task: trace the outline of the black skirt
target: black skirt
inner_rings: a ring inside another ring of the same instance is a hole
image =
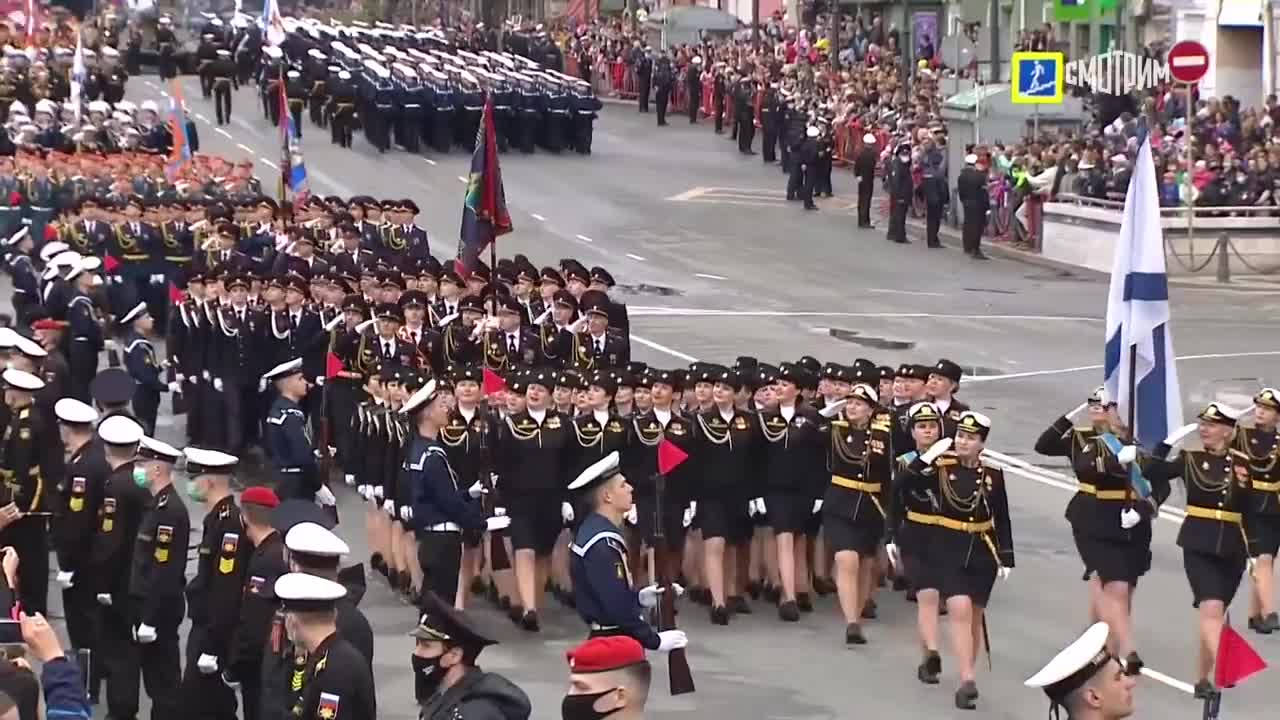
[[[554,491],[547,492],[507,493],[507,513],[512,518],[509,533],[514,549],[531,549],[541,556],[550,555],[564,524],[561,513],[561,494]]]
[[[775,534],[782,533],[805,534],[812,516],[813,498],[806,496],[787,494],[772,494],[765,496],[766,509],[769,514],[770,525]]]
[[[829,552],[856,552],[862,557],[871,557],[876,554],[882,534],[879,528],[856,524],[852,519],[844,516],[824,513],[822,517],[824,532]]]
[[[1230,606],[1239,588],[1247,561],[1244,556],[1224,557],[1192,550],[1183,549],[1184,568],[1193,596],[1193,606],[1198,608],[1201,602],[1209,600],[1217,600],[1223,602],[1225,606]]]
[[[1151,555],[1149,542],[1138,542],[1092,538],[1073,533],[1077,550],[1087,573],[1096,574],[1102,583],[1113,582],[1126,582],[1135,587],[1139,579],[1150,569]]]
[[[697,514],[704,539],[722,538],[732,544],[749,540],[753,532],[752,525],[748,512],[748,500],[737,495],[725,493],[727,496],[704,498],[698,501]]]
[[[1251,552],[1252,556],[1269,555],[1274,558],[1280,550],[1280,515],[1252,513],[1245,516],[1245,528],[1250,541]]]

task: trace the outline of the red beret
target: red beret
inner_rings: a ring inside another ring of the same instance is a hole
[[[242,493],[240,499],[242,504],[252,504],[270,508],[276,508],[279,504],[279,498],[273,490],[264,486],[254,486],[245,489]]]
[[[637,640],[628,636],[604,636],[590,639],[566,653],[571,673],[584,674],[612,671],[645,662],[645,650]]]
[[[60,321],[48,318],[35,321],[31,324],[32,330],[60,330],[68,327],[67,321]]]

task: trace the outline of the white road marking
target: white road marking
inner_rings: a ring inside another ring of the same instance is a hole
[[[999,314],[957,314],[914,312],[862,312],[790,311],[741,311],[653,306],[628,307],[630,315],[650,316],[725,317],[832,317],[855,318],[959,320],[1062,321],[1101,323],[1105,322],[1104,318],[1073,316]],[[717,279],[726,279],[719,276],[700,274],[696,276]]]
[[[695,277],[714,280],[727,280],[727,277],[712,274],[704,273],[694,273]]]
[[[215,132],[216,132],[230,140],[232,137],[229,132],[224,129],[219,127],[220,128],[215,128]]]
[[[656,342],[631,334],[630,339],[635,342],[650,348],[667,354],[690,363],[698,362],[697,358]]]
[[[531,213],[531,216],[536,220],[544,222],[547,221],[545,217],[539,214],[535,213]]]
[[[879,288],[864,288],[864,291],[872,293],[889,294],[896,294],[918,296],[946,296],[945,293],[903,290]]]
[[[156,85],[153,81],[149,80],[144,80],[145,84],[152,88],[158,87]]]
[[[195,113],[195,117],[202,122],[206,123],[210,122],[208,120],[203,114],[199,113]]]
[[[593,239],[589,237],[582,234],[576,234],[576,238],[584,242],[589,243],[594,243]]]
[[[969,382],[985,382],[1064,374],[1104,369],[1102,364],[1055,369],[1031,371],[983,376],[966,376],[965,380]],[[1280,355],[1280,350],[1270,350],[1266,351],[1253,351],[1233,353],[1214,353],[1177,356],[1174,360],[1181,361],[1251,357],[1263,357]]]
[[[260,157],[259,160],[264,164],[272,168],[273,169],[277,170],[279,169],[278,165],[273,162],[265,157]]]
[[[631,253],[626,253],[627,257],[634,260],[643,262],[645,259],[644,257]]]
[[[427,163],[432,166],[436,166],[437,162],[429,158],[424,158],[426,162]]]
[[[237,143],[237,147],[243,151],[251,154],[254,152],[252,148],[242,143]]]
[[[457,176],[456,178],[459,182],[464,183],[464,184],[468,182],[467,178],[463,176]]]
[[[686,201],[695,199],[708,193],[713,188],[701,187],[694,187],[682,193],[668,197],[667,200],[672,201]]]

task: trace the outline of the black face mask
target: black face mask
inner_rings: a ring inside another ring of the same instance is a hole
[[[436,693],[444,679],[445,669],[441,667],[440,662],[443,656],[428,658],[421,657],[416,655],[411,655],[411,663],[414,671],[415,685],[415,698],[420,703],[427,701]]]
[[[599,693],[572,695],[565,696],[562,702],[562,720],[600,720],[619,711],[621,707],[601,713],[594,708],[594,703],[600,698],[615,691],[611,689]]]

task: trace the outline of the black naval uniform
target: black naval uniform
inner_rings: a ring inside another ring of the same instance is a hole
[[[323,641],[307,659],[301,699],[293,710],[293,717],[327,720],[372,720],[378,716],[374,680],[367,659],[339,633],[335,632]]]
[[[876,165],[878,159],[875,146],[867,143],[858,154],[854,162],[854,173],[858,180],[858,197],[857,224],[859,228],[871,228],[871,204],[874,187]]]
[[[261,674],[265,652],[272,638],[273,619],[279,605],[272,592],[276,579],[289,571],[284,558],[284,543],[279,532],[273,531],[255,546],[248,560],[244,574],[246,578],[243,597],[239,607],[239,617],[225,657],[220,656],[223,677],[229,682],[240,684],[245,720],[266,719],[261,701],[263,687]]]
[[[3,442],[3,457],[0,461],[0,472],[5,486],[0,490],[0,505],[13,504],[20,513],[41,513],[51,510],[52,490],[62,484],[64,475],[64,458],[57,428],[34,403],[10,410]],[[29,613],[47,613],[49,546],[47,518],[41,515],[20,517],[0,531],[0,546],[14,546],[22,562],[18,594],[25,611]]]
[[[982,235],[985,229],[990,202],[987,179],[985,175],[972,165],[966,165],[959,175],[957,182],[957,190],[960,202],[963,207],[963,219],[962,240],[963,248],[966,254],[975,255],[980,253],[980,244]]]
[[[628,437],[622,457],[622,471],[634,488],[634,501],[637,512],[637,529],[646,545],[653,546],[655,539],[657,496],[654,478],[658,470],[658,446],[665,439],[689,455],[688,459],[669,474],[665,480],[662,513],[663,518],[662,533],[667,549],[678,556],[683,551],[685,531],[682,520],[684,511],[697,496],[701,454],[694,451],[699,441],[694,424],[690,417],[673,410],[665,425],[651,408],[627,422]],[[745,514],[746,500],[742,508]]]
[[[130,672],[123,680],[129,684],[130,697],[136,702],[139,669],[152,705],[151,717],[155,720],[178,717],[184,700],[178,691],[181,675],[178,630],[184,616],[183,589],[185,584],[186,548],[190,532],[189,512],[171,483],[155,494],[139,525],[132,557],[129,585],[129,603],[134,614],[132,623],[135,630],[141,623],[155,628],[156,640],[146,643],[136,639],[132,652]],[[114,667],[111,672],[111,682],[115,682]]]
[[[102,607],[102,633],[100,637],[100,659],[107,678],[108,713],[113,717],[134,718],[138,710],[138,663],[133,633],[136,623],[130,597],[130,585],[136,542],[143,517],[152,501],[148,491],[137,486],[132,478],[134,463],[130,461],[112,470],[107,479],[90,552],[90,565],[95,598]],[[175,674],[171,688],[176,688],[178,680]]]
[[[64,481],[58,489],[59,498],[54,525],[54,544],[57,552],[58,566],[62,571],[72,573],[72,586],[62,591],[68,635],[73,648],[97,651],[101,629],[101,610],[94,596],[93,571],[90,562],[94,529],[102,503],[106,479],[110,472],[101,443],[94,437],[72,452],[66,462]],[[91,663],[90,695],[96,698],[101,676],[101,660],[93,656]]]
[[[913,181],[911,175],[911,163],[910,159],[904,162],[896,157],[891,160],[888,181],[890,200],[890,216],[887,239],[897,243],[905,243],[909,242],[906,236],[906,219],[912,202],[913,188]]]
[[[143,427],[146,435],[154,435],[161,394],[167,390],[167,385],[162,379],[159,365],[156,361],[155,351],[149,340],[132,329],[125,337],[125,362],[126,368],[136,384],[132,404],[135,417]]]
[[[279,395],[275,401],[266,420],[265,433],[265,443],[268,453],[279,475],[279,495],[282,500],[292,498],[311,500],[322,484],[314,451],[307,433],[306,416],[296,402]]]
[[[826,490],[822,509],[824,533],[829,549],[835,552],[853,551],[863,558],[874,556],[886,529],[886,505],[892,489],[892,439],[887,414],[872,415],[866,426],[858,427],[843,417],[831,420],[829,428],[830,451],[827,459],[831,482]]]
[[[402,471],[406,489],[412,493],[408,503],[412,510],[412,522],[418,542],[419,562],[426,575],[424,587],[447,599],[456,597],[462,549],[462,532],[481,533],[485,528],[485,521],[478,504],[470,501],[467,492],[469,486],[462,486],[450,463],[446,448],[439,440],[426,438],[415,433],[404,456]]]
[[[186,648],[186,664],[182,682],[182,693],[188,717],[219,719],[235,717],[236,702],[234,694],[221,680],[220,674],[231,662],[231,641],[239,620],[248,559],[253,550],[244,533],[244,525],[233,495],[229,494],[206,513],[203,523],[196,575],[185,588],[192,624]],[[218,658],[218,670],[205,675],[196,664],[202,653]]]
[[[633,585],[628,562],[628,550],[620,529],[608,519],[596,512],[591,512],[583,520],[577,531],[571,548],[570,569],[573,584],[575,607],[590,628],[591,636],[622,635],[632,637],[648,650],[657,650],[661,642],[659,635],[643,618],[643,612]]]
[[[70,368],[70,389],[72,397],[87,403],[91,402],[89,385],[97,371],[98,355],[104,345],[102,330],[97,318],[92,299],[86,295],[78,293],[71,298],[66,310],[69,327],[70,345],[68,353],[68,360]]]
[[[549,407],[541,424],[534,420],[527,410],[509,417],[499,431],[498,454],[504,494],[512,521],[510,532],[514,549],[532,549],[540,556],[550,555],[562,527],[560,507],[564,499],[565,449],[570,440],[571,419]]]

